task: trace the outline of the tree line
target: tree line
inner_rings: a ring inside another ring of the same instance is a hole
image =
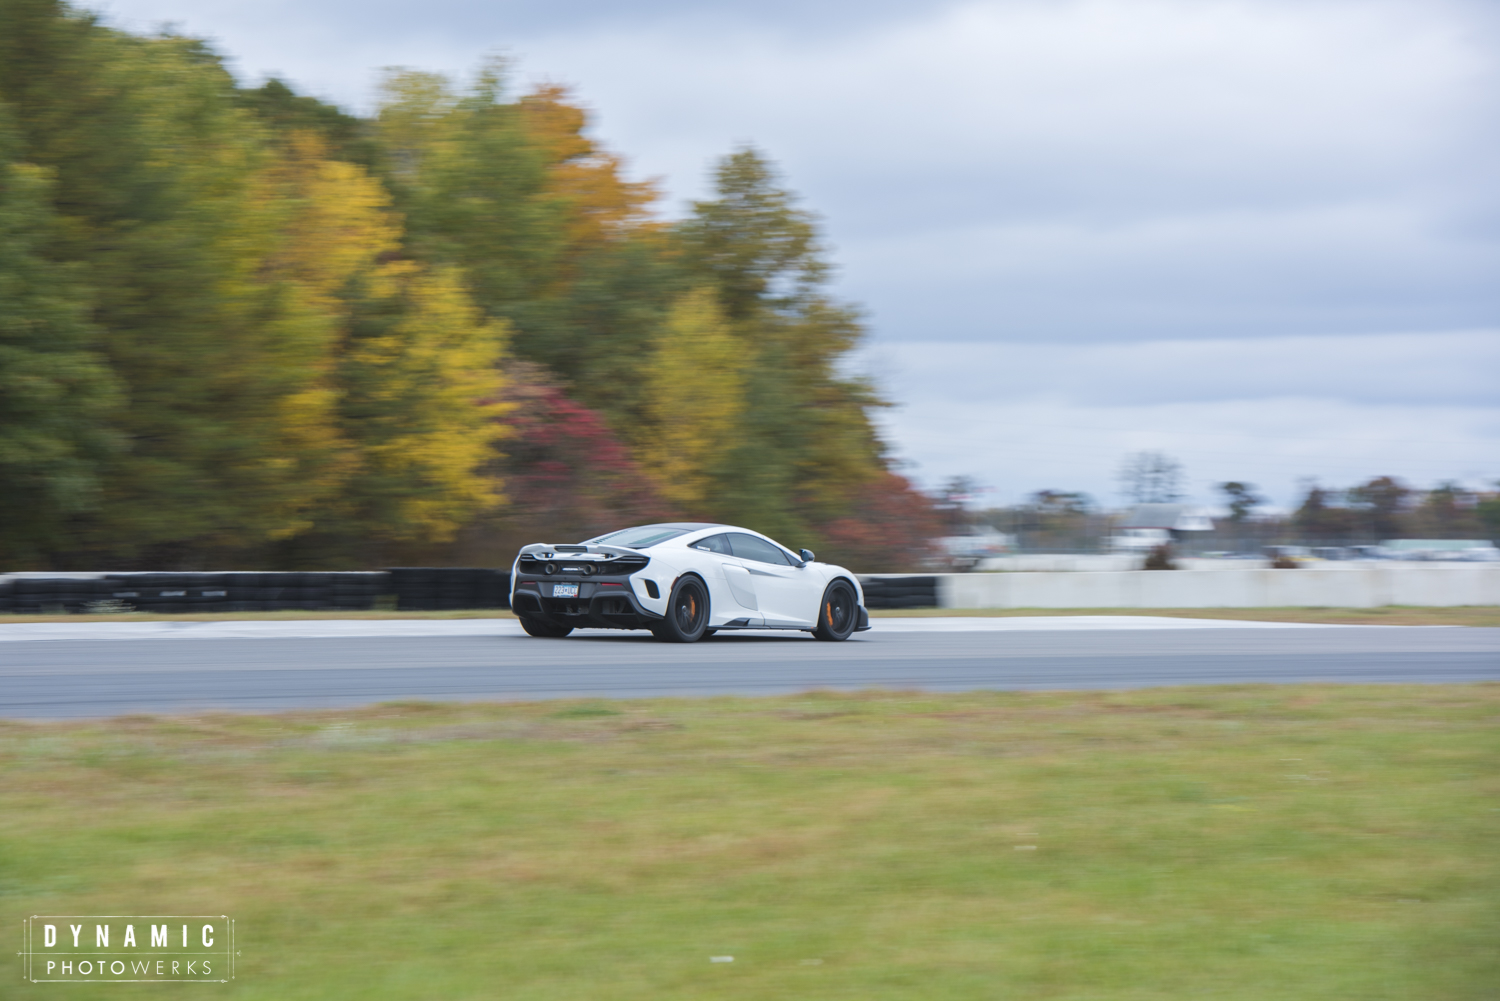
[[[376,114],[359,118],[276,82],[241,87],[208,45],[188,37],[123,33],[57,0],[0,0],[0,568],[360,567],[400,562],[507,563],[518,542],[574,539],[647,518],[686,518],[738,522],[873,571],[912,564],[935,531],[931,504],[894,471],[869,416],[884,401],[843,365],[864,334],[858,310],[830,295],[828,255],[813,218],[756,149],[735,149],[715,167],[714,193],[673,223],[659,218],[656,186],[625,179],[620,159],[589,138],[587,112],[560,86],[512,94],[502,64],[485,65],[468,86],[414,70],[387,73]]]
[[[1424,491],[1392,476],[1378,476],[1348,488],[1327,487],[1310,480],[1302,484],[1300,501],[1294,510],[1274,513],[1264,510],[1267,502],[1253,482],[1227,481],[1215,485],[1225,515],[1216,519],[1214,532],[1192,536],[1197,549],[1251,551],[1273,544],[1340,546],[1375,543],[1399,538],[1500,540],[1500,491],[1476,491],[1448,481]],[[963,513],[951,529],[955,531],[970,520],[1015,536],[1019,548],[1034,551],[1093,551],[1102,548],[1116,529],[1119,516],[1104,509],[1087,493],[1040,489],[1016,505],[969,513],[939,497],[938,509]],[[1162,471],[1181,469],[1172,459],[1154,454],[1144,460],[1133,456],[1126,467],[1148,469],[1155,492],[1139,503],[1168,503],[1183,500],[1180,490]],[[943,491],[946,497],[962,486],[955,481]]]

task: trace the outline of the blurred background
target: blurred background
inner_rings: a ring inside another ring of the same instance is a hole
[[[575,539],[633,522],[682,517],[743,523],[864,573],[956,567],[1023,553],[1136,554],[1166,539],[1185,552],[1312,558],[1371,557],[1389,540],[1492,540],[1499,534],[1495,201],[1495,16],[1486,4],[1125,2],[740,5],[707,10],[684,4],[244,4],[130,0],[78,8],[43,0],[0,0],[0,570],[366,569],[400,564],[501,566],[525,541]]]

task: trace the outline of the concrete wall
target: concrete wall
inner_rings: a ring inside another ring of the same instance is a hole
[[[1500,566],[1484,565],[1385,569],[1364,568],[1271,570],[1267,569],[1087,572],[1042,572],[950,574],[938,576],[938,605],[950,608],[1109,608],[1338,607],[1500,605]]]

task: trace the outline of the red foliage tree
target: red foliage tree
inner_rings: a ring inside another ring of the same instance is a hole
[[[942,518],[931,498],[915,489],[905,477],[886,471],[862,491],[859,500],[848,514],[820,526],[823,549],[818,555],[821,560],[841,564],[858,573],[887,573],[919,570],[934,557],[932,540],[943,535]]]
[[[623,443],[600,414],[568,397],[538,365],[514,364],[504,399],[514,407],[502,418],[513,430],[503,445],[505,492],[509,501],[508,519],[539,533],[535,541],[573,541],[634,524],[672,518],[673,512],[657,495]]]

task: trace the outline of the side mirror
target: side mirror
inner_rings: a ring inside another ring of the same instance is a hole
[[[804,564],[812,562],[815,560],[815,554],[810,550],[804,548],[799,551],[800,557]]]

